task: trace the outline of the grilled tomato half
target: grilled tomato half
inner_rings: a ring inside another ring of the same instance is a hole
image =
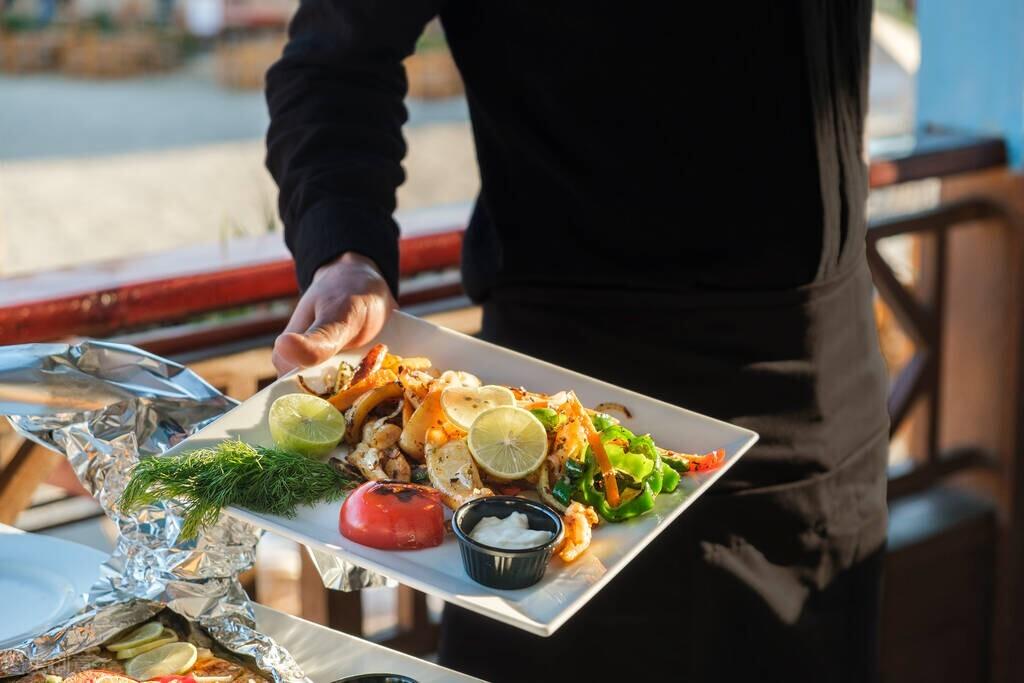
[[[341,534],[354,542],[371,547],[388,550],[408,550],[438,546],[443,540],[445,531],[443,505],[436,489],[421,485],[390,481],[371,481],[363,484],[353,491],[343,502],[340,512],[339,529]]]

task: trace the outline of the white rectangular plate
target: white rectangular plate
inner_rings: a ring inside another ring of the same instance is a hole
[[[676,493],[659,495],[654,511],[620,524],[603,523],[596,529],[590,551],[569,566],[554,558],[543,580],[530,588],[513,591],[495,590],[475,583],[465,574],[455,538],[450,536],[437,548],[412,551],[381,551],[356,544],[341,536],[338,530],[339,503],[301,508],[293,519],[230,508],[230,514],[319,550],[351,561],[429,594],[541,636],[550,636],[736,462],[757,441],[757,433],[658,401],[403,314],[394,314],[375,342],[384,342],[396,355],[429,357],[437,368],[465,370],[476,374],[486,383],[514,385],[545,393],[573,389],[586,406],[612,401],[627,406],[634,415],[622,423],[636,433],[650,433],[659,445],[676,451],[704,453],[721,447],[726,450],[725,466],[712,473],[685,478]],[[179,445],[168,453],[208,446],[232,437],[257,445],[273,445],[266,419],[270,406],[277,397],[301,391],[293,376],[282,378]],[[338,356],[355,363],[365,352],[365,347]]]
[[[421,683],[475,683],[481,680],[437,665],[278,611],[259,604],[253,604],[259,630],[271,637],[291,654],[312,683],[329,683],[354,675],[386,672],[410,677]]]

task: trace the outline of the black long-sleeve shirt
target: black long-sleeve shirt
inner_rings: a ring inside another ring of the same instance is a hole
[[[280,188],[280,209],[303,288],[317,267],[348,249],[372,257],[397,289],[397,228],[392,218],[396,188],[402,181],[405,76],[401,65],[428,21],[439,14],[466,86],[481,175],[481,191],[465,240],[463,266],[466,289],[479,300],[497,288],[540,286],[682,291],[787,289],[823,278],[840,267],[843,241],[861,236],[866,185],[860,144],[865,106],[869,2],[702,3],[697,7],[658,2],[627,3],[574,0],[301,0],[282,59],[267,74],[267,98],[271,115],[267,163]]]
[[[447,610],[441,662],[492,680],[516,679],[506,664],[528,650],[541,663],[537,680],[628,678],[636,669],[629,659],[564,657],[591,644],[594,629],[618,629],[625,647],[678,652],[674,674],[687,680],[821,679],[840,675],[868,681],[877,649],[871,632],[877,601],[875,568],[841,582],[832,579],[877,551],[885,537],[886,377],[872,323],[871,285],[863,254],[866,173],[861,157],[871,3],[867,0],[693,3],[554,0],[302,0],[284,57],[268,74],[268,165],[281,187],[281,209],[303,286],[320,264],[349,249],[374,258],[395,288],[398,264],[393,191],[402,180],[403,75],[400,63],[429,19],[439,13],[466,85],[483,187],[464,242],[463,281],[473,297],[485,300],[482,336],[490,341],[758,431],[762,439],[688,514],[689,524],[676,523],[570,623],[549,640],[529,637]],[[666,600],[686,607],[653,613],[635,598],[636,586],[665,575],[692,577],[666,584]]]

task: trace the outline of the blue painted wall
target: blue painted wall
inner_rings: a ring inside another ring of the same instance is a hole
[[[1020,167],[1024,158],[1024,0],[919,0],[917,8],[922,53],[918,81],[917,121],[921,124],[931,123],[964,129],[970,132],[1002,134],[1008,140],[1012,164]]]

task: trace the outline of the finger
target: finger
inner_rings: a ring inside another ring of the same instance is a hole
[[[343,309],[332,307],[321,313],[307,331],[302,334],[291,332],[282,334],[278,341],[277,350],[284,361],[305,367],[323,362],[348,346],[353,337],[358,334],[365,316],[361,314],[358,307],[347,301]]]
[[[396,306],[391,296],[385,297],[374,296],[365,298],[360,302],[354,302],[363,304],[361,313],[363,321],[359,331],[349,341],[348,346],[361,346],[373,340],[380,332],[387,320],[391,312]]]
[[[280,376],[297,367],[299,363],[293,358],[290,347],[292,343],[281,340],[286,334],[302,332],[308,328],[314,319],[313,307],[307,297],[301,297],[283,332],[275,341],[272,353],[272,362]],[[283,348],[287,349],[282,353]]]
[[[300,299],[283,332],[286,333],[292,332],[301,333],[309,328],[315,318],[315,310],[312,301],[312,296],[305,296]]]

